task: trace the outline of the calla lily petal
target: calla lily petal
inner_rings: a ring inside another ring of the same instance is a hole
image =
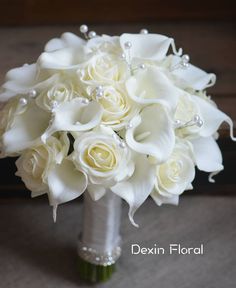
[[[4,154],[8,154],[15,153],[19,152],[34,145],[38,140],[39,142],[41,136],[47,128],[50,118],[50,114],[40,109],[39,108],[34,101],[28,101],[27,106],[22,108],[23,110],[16,113],[12,124],[9,130],[6,131],[2,136]]]
[[[134,160],[135,162],[135,170],[132,176],[127,181],[121,182],[110,188],[116,194],[122,198],[128,203],[130,207],[129,212],[129,217],[131,222],[134,226],[139,227],[134,221],[133,216],[136,211],[143,203],[147,198],[151,192],[154,186],[155,180],[155,166],[150,164],[147,157],[142,155],[137,155]]]
[[[102,198],[105,194],[106,193],[106,189],[103,186],[99,185],[95,185],[89,184],[87,188],[87,190],[89,193],[92,199],[92,200],[97,201]]]
[[[222,159],[222,155],[218,145],[215,140],[211,137],[207,137],[205,138],[201,137],[201,138],[191,140],[191,142],[193,146],[193,152],[196,163],[197,166],[199,170],[207,172],[212,172],[219,171],[223,170]]]
[[[86,41],[83,39],[72,33],[68,32],[62,34],[61,38],[54,38],[49,41],[45,46],[45,51],[48,52],[54,51],[60,49],[67,47],[79,47],[83,45],[85,45]]]
[[[230,135],[232,140],[236,142],[236,138],[233,135],[233,123],[231,119],[231,118],[221,111],[214,106],[203,99],[197,96],[192,96],[194,101],[196,102],[200,109],[200,112],[203,119],[203,125],[199,132],[200,136],[204,137],[208,137],[212,135],[217,131],[219,127],[224,121],[228,123],[230,127]]]
[[[178,101],[179,96],[181,95],[182,91],[172,84],[172,83],[165,75],[161,70],[155,67],[149,67],[143,71],[140,71],[133,76],[128,79],[126,83],[126,88],[131,99],[136,102],[142,104],[150,104],[157,103],[162,104],[168,107],[168,108],[175,109]]]
[[[101,120],[103,111],[99,103],[92,101],[88,104],[83,102],[83,100],[79,98],[75,98],[69,102],[64,103],[60,105],[55,109],[54,114],[54,118],[50,126],[41,137],[42,141],[45,142],[47,138],[57,131],[77,131],[77,132],[89,130],[93,128],[99,124]]]
[[[60,165],[56,165],[49,173],[48,175],[49,197],[50,205],[52,205],[56,211],[56,208],[59,204],[70,201],[80,196],[85,190],[87,186],[87,178],[85,174],[80,171],[76,170],[76,169],[72,161],[65,159]]]
[[[129,52],[131,57],[147,59],[154,60],[161,60],[165,57],[170,46],[173,42],[173,39],[162,35],[154,34],[125,34],[127,33],[120,35],[120,44],[124,51],[128,51],[127,50],[125,46],[125,43],[130,42],[132,46],[131,47]]]
[[[157,161],[157,164],[161,163],[167,159],[170,155],[174,147],[175,141],[175,136],[171,120],[167,113],[161,105],[153,105],[144,108],[140,114],[132,119],[131,123],[131,128],[127,129],[126,136],[126,142],[133,150],[137,152],[155,157]]]
[[[215,84],[216,79],[216,75],[212,73],[207,73],[201,69],[191,64],[189,64],[188,68],[184,69],[178,68],[173,70],[172,73],[175,77],[177,82],[177,85],[184,89],[187,88],[192,88],[196,90],[202,90]],[[173,56],[171,66],[174,67],[178,65],[181,61],[181,58],[177,56]]]

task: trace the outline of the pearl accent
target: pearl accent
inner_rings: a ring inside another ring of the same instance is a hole
[[[29,97],[34,98],[37,96],[37,91],[36,90],[32,90],[28,93]]]
[[[51,104],[51,111],[54,112],[54,111],[57,107],[58,106],[58,102],[56,101],[52,101]]]
[[[190,60],[190,58],[188,54],[184,54],[182,57],[182,61],[185,62],[189,62]]]
[[[81,100],[82,103],[87,105],[88,103],[89,105],[89,99],[85,98],[82,98],[82,102]]]
[[[133,124],[132,123],[128,123],[126,127],[128,129],[129,129],[133,128]]]
[[[125,53],[122,53],[121,56],[122,59],[126,59],[126,57]]]
[[[139,65],[140,70],[141,69],[145,69],[146,67],[147,66],[143,63]]]
[[[126,146],[125,142],[124,141],[120,141],[119,145],[121,148],[125,148]]]
[[[146,34],[144,35],[148,34],[148,30],[146,29],[141,29],[140,32],[140,34]]]
[[[124,45],[125,49],[130,49],[132,47],[132,43],[129,41],[125,42]]]
[[[95,31],[90,31],[88,34],[89,38],[91,39],[96,37],[97,35]]]
[[[80,26],[80,32],[83,33],[83,34],[88,32],[88,26],[84,24]]]
[[[22,106],[26,106],[28,103],[27,99],[25,98],[20,98],[19,100],[19,104]]]
[[[201,119],[195,124],[199,127],[202,127],[204,123],[203,122]]]

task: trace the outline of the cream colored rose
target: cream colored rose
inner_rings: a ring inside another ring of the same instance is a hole
[[[181,142],[176,144],[176,146],[172,154],[168,160],[164,163],[156,167],[156,179],[155,188],[151,195],[157,204],[160,205],[163,203],[168,203],[177,204],[179,195],[183,193],[186,190],[191,188],[191,184],[195,176],[195,166],[190,153],[190,147],[186,144]]]
[[[105,53],[97,53],[87,62],[81,65],[77,72],[82,85],[85,87],[86,92],[90,95],[95,87],[98,85],[113,85],[118,82],[123,82],[126,78],[129,72],[128,66],[122,58],[118,55],[111,54]]]
[[[107,133],[107,131],[113,131],[106,128],[104,131],[98,131],[88,132],[83,134],[77,138],[74,144],[74,152],[72,158],[78,170],[83,171],[88,177],[90,185],[101,185],[104,187],[109,187],[133,173],[133,167],[132,163],[130,159],[130,153],[129,149],[125,146],[120,141],[114,132],[114,136],[111,135],[112,132]]]
[[[99,102],[103,109],[102,124],[110,127],[114,130],[119,130],[125,127],[132,118],[137,114],[139,110],[139,106],[130,99],[127,95],[125,89],[121,88],[115,88],[111,86],[103,87],[103,96],[100,98],[96,98],[96,94],[92,96]]]
[[[68,75],[66,74],[64,75],[58,75],[52,83],[49,83],[48,87],[46,87],[41,91],[39,95],[36,99],[36,102],[39,107],[47,111],[49,111],[56,107],[58,105],[67,102],[71,101],[73,98],[77,97],[82,96],[82,93],[80,88],[78,84],[78,78],[71,74]]]
[[[24,151],[23,153],[16,162],[16,165],[18,170],[16,175],[21,177],[27,188],[32,191],[32,196],[36,196],[48,192],[47,177],[50,170],[54,166],[62,161],[62,160],[67,154],[69,147],[69,142],[66,136],[63,134],[59,139],[55,137],[50,137],[46,144],[41,144]]]

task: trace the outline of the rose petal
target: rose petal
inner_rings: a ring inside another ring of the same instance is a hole
[[[124,199],[128,203],[130,207],[129,212],[129,217],[131,222],[134,226],[139,227],[134,221],[133,217],[135,212],[143,203],[147,198],[151,192],[154,186],[155,178],[155,166],[151,165],[150,164],[146,156],[139,155],[135,157],[135,170],[132,176],[127,181],[121,182],[110,188],[116,194]]]
[[[175,141],[175,136],[174,131],[172,127],[172,123],[167,113],[162,106],[158,105],[154,105],[145,107],[139,115],[133,118],[131,122],[132,128],[127,129],[126,136],[126,142],[133,150],[137,152],[155,157],[158,163],[165,161],[170,155],[174,147]]]

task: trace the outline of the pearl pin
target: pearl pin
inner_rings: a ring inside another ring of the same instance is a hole
[[[141,29],[140,32],[140,34],[144,34],[144,35],[148,34],[148,30],[146,29]]]
[[[29,91],[28,95],[30,96],[28,97],[34,98],[38,95],[37,94],[36,90],[31,90],[32,91]]]
[[[88,26],[84,24],[80,26],[80,32],[83,33],[83,34],[88,32]]]
[[[124,45],[125,49],[130,49],[132,46],[131,42],[129,41],[125,42]]]
[[[145,69],[146,67],[147,66],[143,63],[139,65],[140,70],[141,69]]]
[[[26,98],[21,98],[19,99],[19,103],[22,107],[23,106],[27,105],[28,102]]]
[[[90,39],[95,38],[97,34],[96,33],[95,31],[90,31],[88,34],[88,35]]]
[[[121,148],[125,148],[126,146],[125,142],[123,141],[122,140],[119,144],[119,145]]]

